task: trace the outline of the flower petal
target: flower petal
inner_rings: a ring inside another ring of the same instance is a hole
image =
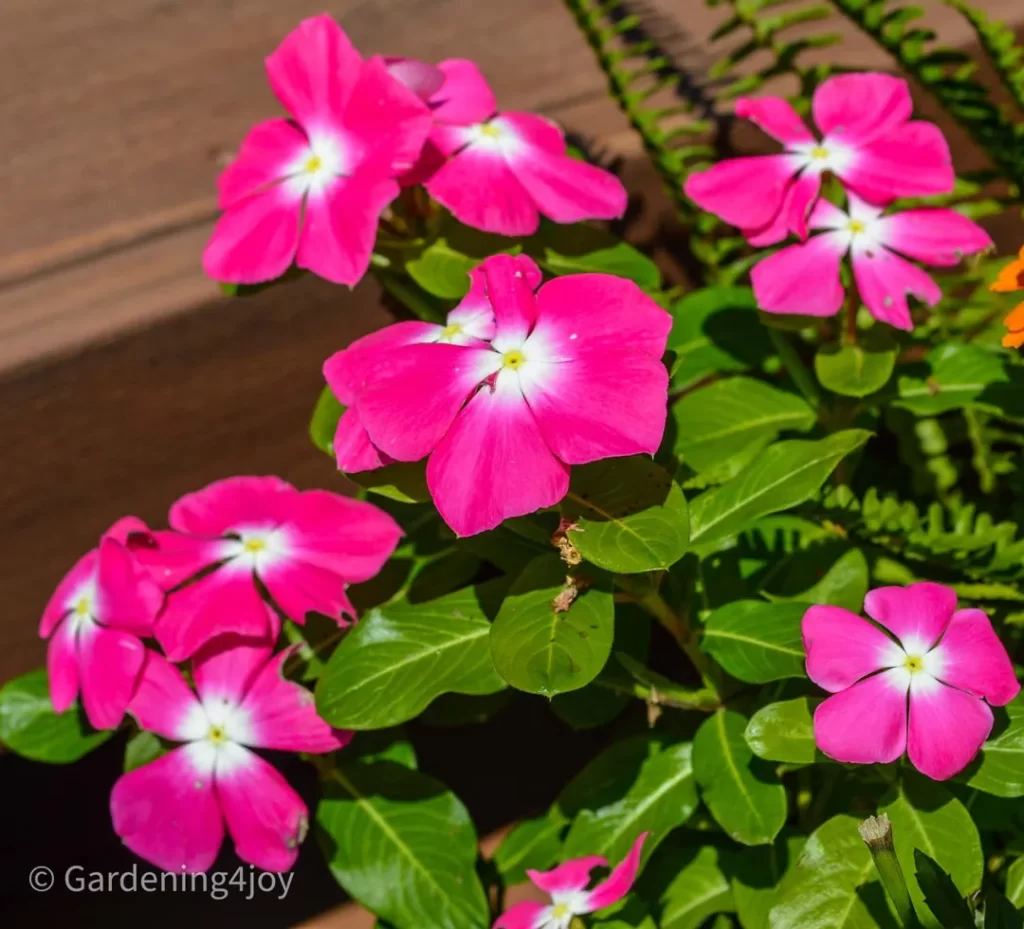
[[[891,132],[906,123],[912,115],[913,105],[906,81],[881,73],[855,73],[831,77],[822,83],[815,92],[812,103],[813,119],[823,135],[840,139],[845,143],[864,145]]]
[[[808,677],[816,684],[833,693],[847,689],[863,677],[881,669],[902,665],[905,656],[901,649],[884,633],[859,616],[837,606],[816,605],[809,608],[804,615],[802,622],[802,633]]]
[[[92,614],[105,625],[127,630],[140,635],[151,634],[155,619],[163,604],[164,594],[147,569],[141,565],[123,544],[109,537],[101,541],[97,566],[96,599]]]
[[[779,212],[768,225],[752,230],[744,230],[744,234],[751,245],[755,247],[765,247],[782,241],[792,232],[802,239],[806,239],[808,234],[809,215],[816,203],[826,202],[820,200],[821,174],[816,172],[803,172],[789,188]]]
[[[222,635],[207,643],[197,651],[192,660],[192,672],[196,688],[204,706],[220,701],[235,706],[240,705],[250,687],[269,660],[273,651],[273,642],[261,642],[232,635]]]
[[[213,482],[198,490],[182,496],[170,507],[169,520],[171,527],[179,532],[215,538],[253,525],[278,525],[287,520],[298,491],[290,484],[276,477],[235,476]]]
[[[219,193],[217,206],[221,209],[229,209],[252,194],[260,192],[285,178],[309,147],[309,141],[303,132],[293,123],[283,118],[275,118],[256,124],[247,134],[236,157],[222,172],[217,180]]]
[[[587,913],[599,910],[611,905],[625,896],[630,890],[635,882],[640,865],[642,846],[649,833],[645,832],[638,836],[626,857],[614,868],[609,876],[588,894]]]
[[[74,607],[80,598],[93,595],[94,583],[98,553],[98,549],[93,549],[80,558],[61,580],[45,606],[39,628],[39,637],[48,638],[58,624]]]
[[[205,726],[200,724],[201,707],[196,695],[186,683],[180,671],[165,658],[155,651],[147,650],[144,663],[135,692],[128,706],[128,711],[142,729],[153,732],[165,738],[177,741],[187,741],[205,736]]]
[[[508,517],[524,515],[559,502],[568,490],[569,470],[548,448],[515,379],[499,373],[493,389],[486,386],[476,393],[456,419],[427,462],[427,482],[438,510],[445,522],[460,536],[468,536],[494,528]]]
[[[932,648],[949,625],[957,604],[957,594],[949,587],[931,582],[917,582],[904,587],[892,586],[873,589],[865,597],[864,608],[870,617],[891,631],[901,642],[905,650],[913,654],[922,654]]]
[[[266,60],[266,69],[271,88],[283,106],[306,128],[324,124],[341,124],[345,106],[363,68],[362,58],[338,23],[329,14],[322,14],[302,21]]]
[[[114,829],[128,848],[145,860],[168,872],[204,872],[211,867],[218,853],[224,834],[223,822],[214,789],[212,769],[197,769],[187,745],[124,775],[115,783],[110,801]]]
[[[504,912],[493,924],[493,929],[539,929],[547,907],[541,903],[533,901],[523,901],[514,905]]]
[[[297,560],[291,560],[277,564],[260,573],[260,579],[267,588],[272,600],[282,612],[296,623],[304,624],[308,612],[317,612],[329,616],[343,626],[356,618],[356,612],[346,592],[348,583],[341,575]]]
[[[448,59],[439,63],[438,67],[445,77],[444,85],[431,99],[434,109],[435,121],[463,126],[482,122],[494,115],[497,109],[496,99],[481,71],[473,61],[462,59]]]
[[[845,246],[840,233],[825,233],[810,238],[806,243],[787,247],[764,259],[754,266],[751,272],[751,279],[758,306],[766,312],[796,314],[822,317],[835,315],[843,305],[844,293],[840,277],[840,261]]]
[[[319,192],[309,191],[305,209],[305,223],[298,246],[296,261],[298,265],[333,283],[354,286],[366,273],[376,238],[377,226],[383,209],[397,197],[400,188],[393,179],[377,175],[358,174],[351,177],[336,179]]]
[[[1024,246],[1019,251],[1019,257],[1005,266],[1000,270],[996,280],[990,287],[991,292],[1002,293],[1009,293],[1024,289]]]
[[[52,632],[47,648],[47,669],[51,702],[55,713],[63,713],[73,704],[79,692],[80,680],[80,672],[77,637],[74,622],[69,619],[58,625]]]
[[[493,348],[499,352],[521,348],[537,318],[537,305],[533,290],[526,278],[519,258],[503,254],[486,258],[481,265],[484,275],[487,295],[495,316],[495,335],[492,341]]]
[[[449,210],[460,222],[483,231],[510,236],[532,235],[538,229],[539,213],[534,200],[510,168],[500,151],[478,144],[470,144],[456,154],[425,182],[425,187],[433,198]]]
[[[867,678],[825,700],[814,712],[814,737],[818,748],[833,759],[846,763],[889,763],[901,756],[907,744],[907,693],[911,674],[901,666]]]
[[[194,654],[200,647],[215,636],[232,633],[245,638],[271,640],[276,637],[279,623],[273,610],[260,596],[252,574],[248,571],[223,567],[170,594],[163,612],[157,621],[155,634],[163,650],[172,661],[182,661]]]
[[[127,544],[137,562],[144,567],[164,590],[169,590],[192,578],[201,571],[223,560],[223,542],[219,539],[201,538],[176,532],[172,530],[154,530],[139,538],[131,538]]]
[[[122,630],[106,628],[95,623],[83,627],[79,635],[79,644],[82,703],[91,725],[97,729],[113,729],[121,723],[135,690],[145,659],[146,649],[136,636]]]
[[[941,287],[925,272],[884,248],[856,249],[851,253],[854,276],[861,298],[869,311],[875,318],[901,330],[910,331],[913,327],[907,296],[912,295],[921,301],[933,306],[943,297]]]
[[[247,862],[266,871],[290,871],[298,855],[298,848],[308,831],[308,811],[302,800],[278,771],[261,758],[241,746],[226,746],[230,764],[222,765],[219,758],[216,776],[216,793],[238,856]]]
[[[846,185],[865,198],[876,203],[888,203],[899,197],[914,197],[948,193],[953,190],[955,177],[948,145],[940,129],[933,124],[921,121],[914,121],[905,124],[857,151],[846,166],[836,173]]]
[[[416,94],[420,99],[427,100],[438,92],[445,83],[445,74],[438,67],[417,59],[391,56],[385,56],[384,61],[390,75]]]
[[[601,354],[629,352],[660,360],[664,353],[673,319],[633,282],[613,275],[597,273],[585,273],[556,278],[543,285],[537,295],[537,322],[524,348],[526,355],[546,361],[570,361],[589,353]]]
[[[955,612],[938,645],[928,655],[928,659],[936,663],[935,675],[945,683],[978,697],[985,697],[991,705],[1000,706],[1007,704],[1020,692],[1021,686],[1016,677],[1012,662],[986,614],[981,609],[963,609]]]
[[[589,882],[591,870],[598,867],[608,867],[607,859],[601,856],[587,856],[565,862],[550,870],[545,872],[529,869],[525,872],[532,883],[550,895],[571,893],[584,890]]]
[[[300,684],[284,679],[282,667],[285,662],[293,653],[292,648],[281,652],[260,668],[251,683],[247,685],[247,692],[241,706],[247,717],[252,730],[251,745],[262,748],[298,752],[325,753],[342,748],[352,740],[353,732],[334,729],[318,716],[312,693]]]
[[[935,780],[946,780],[963,770],[975,756],[990,733],[993,725],[993,716],[989,707],[983,700],[941,683],[923,673],[914,674],[910,690],[910,717],[908,747],[910,760],[918,770]]]
[[[375,576],[393,552],[402,536],[402,529],[392,517],[374,505],[323,490],[309,490],[299,494],[288,522],[289,549],[295,560],[316,566],[337,575],[352,583],[361,583]]]
[[[518,371],[520,385],[546,444],[556,456],[567,464],[581,464],[605,458],[641,454],[654,455],[661,443],[665,430],[669,376],[666,369],[659,359],[621,352],[590,352],[572,361],[560,363],[528,362]]]
[[[980,226],[961,214],[949,209],[919,209],[905,211],[881,218],[876,223],[877,234],[884,245],[910,258],[935,266],[953,266],[960,263],[964,256],[982,251],[994,245],[991,238]]]
[[[460,332],[450,340],[457,344],[474,344],[478,341],[490,341],[495,336],[496,326],[494,312],[486,293],[486,277],[481,265],[468,272],[471,282],[470,290],[455,308],[448,313],[445,321],[449,326],[456,325],[460,327]],[[536,289],[541,283],[541,274],[535,263],[525,256],[520,256],[519,267],[527,276],[527,281],[532,289]]]
[[[789,154],[745,157],[725,160],[704,171],[691,174],[684,185],[684,193],[702,209],[715,214],[728,223],[743,229],[756,229],[768,225],[781,209],[790,185],[800,169],[800,161]]]
[[[373,445],[356,409],[350,406],[340,417],[332,445],[338,468],[345,473],[356,473],[376,469],[386,465],[393,461]]]
[[[740,118],[749,120],[774,139],[784,144],[814,143],[816,139],[788,101],[783,98],[775,97],[749,98],[741,97],[736,100],[735,115]]]
[[[359,414],[374,446],[390,457],[402,461],[415,461],[429,454],[441,439],[469,396],[481,382],[501,366],[501,356],[489,350],[445,344],[407,346],[379,359],[358,401]]]

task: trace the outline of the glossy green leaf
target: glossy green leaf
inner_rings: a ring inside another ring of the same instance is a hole
[[[526,869],[545,870],[557,863],[562,843],[561,835],[566,827],[565,821],[556,816],[543,816],[523,821],[514,827],[503,840],[494,854],[494,862],[505,883],[509,885],[526,881]]]
[[[31,760],[57,764],[64,764],[76,761],[111,737],[115,730],[100,731],[92,730],[76,703],[62,714],[55,714],[50,700],[47,672],[43,670],[36,670],[7,682],[0,690],[0,742],[16,753]]]
[[[310,438],[316,447],[333,458],[333,443],[339,420],[346,409],[336,398],[329,386],[325,386],[322,390],[314,408],[309,428]]]
[[[610,577],[583,569],[570,572],[557,555],[544,555],[532,561],[512,585],[491,629],[490,646],[495,668],[508,683],[520,690],[550,696],[583,687],[598,675],[610,655],[614,626],[614,607]]]
[[[840,606],[853,612],[859,612],[869,587],[869,566],[863,551],[844,541],[835,540],[799,549],[773,569],[770,580],[762,593],[769,599],[775,601],[789,600],[809,604],[824,604]]]
[[[661,286],[661,273],[654,261],[629,244],[600,228],[583,224],[563,225],[545,223],[540,232],[525,243],[527,250],[536,256],[545,270],[554,275],[585,273],[605,273],[628,279],[647,289],[655,289]]]
[[[699,473],[719,472],[724,464],[751,447],[762,448],[786,430],[806,431],[815,424],[816,414],[803,398],[748,377],[735,377],[718,381],[688,394],[671,407],[671,411],[675,432],[674,450],[690,468]]]
[[[978,831],[968,811],[945,787],[910,770],[903,770],[900,783],[883,798],[880,811],[887,814],[892,824],[894,843],[915,907],[925,927],[938,927],[924,906],[924,894],[913,875],[915,870],[914,849],[923,850],[945,870],[965,893],[979,888],[983,871],[983,857]]]
[[[828,344],[821,346],[814,359],[815,372],[821,385],[839,395],[861,398],[880,390],[886,385],[892,373],[900,347],[882,325],[876,325],[867,333],[861,335],[857,344]]]
[[[733,912],[735,908],[729,882],[720,865],[720,852],[715,846],[706,845],[698,848],[688,847],[673,837],[651,862],[642,878],[642,891],[649,895],[657,894],[660,929],[700,929],[710,917],[717,913]]]
[[[687,820],[697,807],[698,801],[691,761],[691,745],[687,742],[668,745],[644,761],[627,790],[612,802],[597,807],[580,810],[573,821],[562,852],[563,860],[595,854],[602,855],[612,862],[622,860],[642,832],[652,833],[645,843],[644,854],[649,856],[670,831]]]
[[[154,733],[147,731],[139,731],[129,739],[125,747],[123,770],[127,773],[158,759],[169,750],[161,738]]]
[[[771,343],[757,316],[755,299],[751,289],[725,286],[697,290],[678,301],[671,309],[674,322],[667,346],[676,354],[671,376],[673,387],[681,389],[713,373],[744,371],[761,366],[765,358],[773,354]]]
[[[951,342],[936,346],[926,360],[931,373],[921,377],[899,377],[899,399],[896,404],[920,416],[933,416],[972,404],[1020,416],[1021,398],[1021,383],[1005,368],[1001,354],[969,344]]]
[[[768,920],[769,929],[896,929],[898,924],[892,915],[870,853],[858,832],[859,821],[852,816],[840,815],[828,820],[810,836],[796,864],[781,881]]]
[[[863,430],[851,429],[835,433],[818,441],[792,440],[775,443],[738,475],[719,487],[703,494],[690,502],[691,543],[707,547],[747,528],[763,516],[786,509],[808,500],[822,485],[842,459],[863,445],[872,434]]]
[[[733,899],[738,919],[743,929],[766,929],[770,911],[775,901],[777,887],[783,878],[795,865],[806,841],[806,837],[801,835],[787,835],[783,833],[770,845],[734,851],[730,849],[723,857],[723,868],[729,879]]]
[[[713,816],[731,838],[745,845],[759,845],[771,843],[784,825],[787,814],[787,801],[785,789],[769,764],[754,756],[744,737],[747,721],[739,712],[720,710],[701,724],[694,738],[693,747],[693,770],[704,801]]]
[[[431,499],[429,490],[426,483],[425,462],[397,462],[378,469],[348,474],[345,475],[354,483],[372,493],[383,496],[401,503],[420,503]]]
[[[682,491],[667,472],[648,458],[635,456],[628,458],[613,458],[573,468],[570,490],[562,504],[563,518],[573,524],[567,533],[569,539],[586,560],[604,569],[618,573],[637,573],[668,568],[685,554],[689,536],[689,523],[686,499]]]
[[[1024,858],[1017,858],[1008,869],[1006,879],[1006,896],[1013,905],[1018,908],[1024,908]]]
[[[316,813],[317,835],[331,872],[348,894],[398,929],[423,929],[424,925],[444,929],[484,929],[489,922],[487,900],[476,872],[477,840],[473,825],[463,804],[439,781],[392,762],[378,762],[371,764],[352,763],[334,770],[322,782],[323,794]]]
[[[481,588],[467,588],[426,603],[397,602],[377,607],[362,617],[336,648],[316,686],[317,711],[335,727],[350,729],[380,729],[417,717],[437,696],[449,692],[480,695],[494,693],[505,686],[491,659],[490,642],[491,624],[481,604]]]
[[[913,853],[915,866],[914,871],[914,878],[919,884],[929,911],[944,929],[975,929],[975,922],[970,908],[950,876],[926,852],[916,848]]]
[[[1024,796],[1024,695],[1019,695],[1002,710],[996,710],[995,734],[985,742],[978,757],[958,778],[976,789],[1002,797],[1013,798]]]
[[[446,238],[440,237],[428,246],[415,258],[408,261],[405,266],[409,274],[419,286],[434,296],[446,299],[459,299],[468,292],[470,285],[469,273],[481,259],[464,254],[449,243]]]
[[[760,708],[751,718],[745,731],[745,738],[752,751],[759,757],[769,761],[792,764],[808,764],[828,760],[816,747],[813,730],[813,711],[820,702],[820,698],[800,697],[795,699],[771,703]]]
[[[706,620],[702,645],[731,675],[749,683],[763,683],[790,677],[805,676],[801,621],[808,605],[797,603],[771,603],[737,600],[714,611]]]

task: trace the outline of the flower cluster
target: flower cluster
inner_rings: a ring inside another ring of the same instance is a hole
[[[490,232],[518,235],[536,232],[541,214],[561,223],[620,217],[626,209],[626,192],[615,176],[569,157],[560,128],[533,113],[498,112],[494,95],[474,63],[463,60],[446,60],[436,67],[408,59],[363,58],[331,16],[325,14],[303,21],[265,61],[270,86],[291,118],[273,118],[255,126],[245,138],[236,158],[220,175],[218,205],[223,210],[203,257],[207,274],[224,282],[259,283],[281,276],[293,262],[332,282],[353,285],[367,272],[380,217],[405,185],[424,184],[434,198],[464,223]]]
[[[765,312],[825,316],[836,315],[844,303],[844,290],[840,275],[841,258],[849,254],[860,299],[875,318],[903,331],[913,329],[907,295],[935,306],[943,293],[931,278],[906,258],[939,267],[955,265],[965,256],[993,246],[986,231],[952,209],[925,208],[885,214],[885,209],[899,198],[951,193],[955,180],[948,146],[937,126],[911,119],[912,103],[906,82],[881,73],[836,75],[822,83],[812,99],[813,118],[823,138],[813,136],[788,102],[781,98],[739,99],[735,110],[785,146],[784,154],[728,159],[689,177],[684,191],[699,206],[741,229],[749,242],[758,247],[779,244],[792,233],[802,241],[762,260],[751,273],[757,303]],[[848,206],[845,212],[822,197],[822,177],[829,173],[843,184]],[[808,238],[810,230],[822,230],[822,234]]]
[[[1009,293],[1024,291],[1024,247],[1021,247],[1018,258],[1001,270],[996,280],[991,286],[991,291],[998,293]],[[1009,348],[1019,348],[1024,345],[1024,301],[1005,318],[1005,324],[1008,331],[1003,337],[1002,344]]]
[[[820,704],[814,714],[814,735],[819,749],[838,761],[854,763],[893,762],[906,751],[914,767],[935,780],[945,780],[960,772],[972,760],[991,731],[994,719],[989,707],[1007,704],[1021,691],[1011,661],[985,613],[978,609],[957,609],[957,595],[951,588],[928,581],[907,586],[878,588],[867,594],[863,608],[877,625],[836,606],[812,606],[804,615],[802,627],[808,677],[833,695]]]
[[[204,871],[214,863],[226,826],[242,859],[267,870],[287,870],[294,861],[308,821],[306,806],[278,772],[249,748],[323,753],[345,746],[351,733],[334,730],[317,716],[309,691],[284,677],[281,669],[291,650],[274,653],[282,616],[303,624],[308,612],[324,613],[342,624],[354,613],[345,588],[374,576],[395,549],[402,531],[389,516],[369,504],[322,491],[301,491],[274,477],[233,477],[184,496],[170,509],[170,530],[152,530],[133,516],[117,521],[61,581],[43,612],[40,634],[49,638],[48,667],[53,708],[64,712],[81,692],[84,711],[95,729],[116,728],[128,712],[143,730],[184,745],[120,777],[110,798],[114,828],[133,852],[168,871]],[[194,692],[173,663],[190,658]],[[142,642],[153,637],[163,653]]]
[[[334,445],[339,468],[350,473],[368,470],[396,461],[414,462],[427,457],[426,480],[439,514],[460,537],[495,528],[505,519],[557,504],[568,491],[570,466],[609,457],[655,452],[661,442],[666,420],[668,375],[662,361],[672,317],[631,282],[605,274],[570,275],[541,285],[540,269],[527,257],[500,255],[486,259],[472,274],[472,289],[443,326],[415,322],[399,323],[369,335],[329,358],[324,367],[325,379],[346,410],[339,423]]]

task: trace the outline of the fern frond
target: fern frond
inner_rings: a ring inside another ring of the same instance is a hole
[[[929,29],[919,28],[912,24],[923,14],[918,7],[892,7],[888,0],[829,0],[835,8],[892,55],[904,70],[934,95],[949,115],[967,131],[975,142],[984,150],[1003,176],[1020,190],[1024,188],[1024,125],[1014,125],[992,101],[989,91],[971,76],[976,67],[965,54],[937,46],[935,33]]]
[[[972,27],[980,45],[989,59],[996,73],[1020,110],[1024,113],[1024,47],[1018,44],[1014,31],[1004,23],[992,20],[983,12],[974,8],[962,0],[945,0],[946,4],[960,12]]]

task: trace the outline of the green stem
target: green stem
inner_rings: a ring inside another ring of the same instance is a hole
[[[778,354],[783,365],[793,381],[802,394],[815,409],[821,408],[822,398],[815,379],[803,362],[793,345],[784,333],[773,327],[767,327],[770,338]]]
[[[891,825],[885,813],[878,817],[870,817],[859,826],[860,833],[872,856],[883,886],[893,902],[902,926],[906,929],[917,929],[918,925],[917,919],[902,870],[894,849]]]

